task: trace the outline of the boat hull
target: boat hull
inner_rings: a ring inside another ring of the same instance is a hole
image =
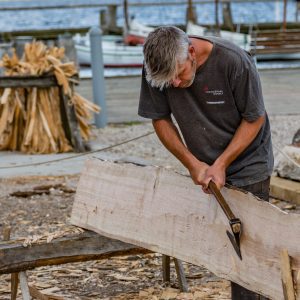
[[[130,67],[141,67],[143,64],[143,55],[142,46],[132,46],[120,45],[112,43],[107,43],[103,42],[103,62],[105,67],[110,67],[114,68],[123,67],[121,68]],[[77,58],[80,65],[91,65],[91,55],[90,46],[82,45],[75,45],[77,53]]]

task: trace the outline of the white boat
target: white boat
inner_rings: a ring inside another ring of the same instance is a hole
[[[129,45],[136,45],[143,44],[145,40],[145,39],[148,35],[151,32],[156,28],[148,26],[142,24],[134,19],[131,19],[129,23],[129,28],[125,31],[127,31],[126,35],[124,39],[124,42]]]
[[[122,36],[116,36],[108,35],[102,37],[102,41],[103,61],[105,67],[115,68],[120,67],[124,68],[127,67],[141,67],[143,63],[143,49],[142,45],[132,46],[124,45]],[[88,36],[82,37],[78,36],[74,37],[76,52],[77,50],[77,58],[80,65],[91,65],[91,53],[89,40]]]
[[[222,30],[220,30],[220,37],[225,39],[231,41],[240,47],[248,51],[250,49],[251,37],[249,34],[245,34],[241,33]],[[205,27],[198,25],[195,24],[191,22],[188,22],[186,30],[187,34],[191,35],[206,36],[210,36],[212,35],[210,31]]]

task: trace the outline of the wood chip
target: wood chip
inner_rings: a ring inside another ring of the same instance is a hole
[[[160,298],[161,299],[163,300],[176,299],[176,298],[180,292],[179,290],[171,288],[166,288],[161,295]]]
[[[296,209],[296,205],[292,204],[288,204],[284,206],[283,209],[288,210],[292,210]]]

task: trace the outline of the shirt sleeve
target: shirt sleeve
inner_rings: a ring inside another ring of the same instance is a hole
[[[236,70],[236,76],[234,76],[233,89],[233,94],[237,108],[239,111],[243,119],[247,121],[252,122],[256,120],[265,114],[265,108],[263,99],[261,83],[260,80],[259,75],[254,62],[251,57],[244,61],[238,67],[239,70]]]
[[[157,88],[154,88],[150,86],[145,77],[145,71],[143,67],[141,84],[140,97],[139,101],[138,114],[144,118],[155,119],[161,119],[171,115],[171,110],[168,103],[168,99],[165,91],[161,91]]]

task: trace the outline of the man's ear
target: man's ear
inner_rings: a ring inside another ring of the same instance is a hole
[[[189,45],[189,49],[188,49],[190,57],[193,59],[195,59],[196,55],[195,49],[193,45]]]

